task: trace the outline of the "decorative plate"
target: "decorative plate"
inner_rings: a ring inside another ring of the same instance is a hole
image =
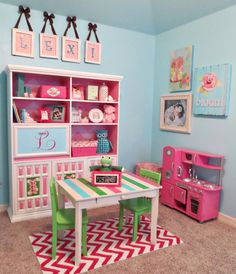
[[[100,123],[102,121],[104,116],[102,111],[101,110],[97,108],[94,108],[89,111],[89,115],[88,115],[91,122],[96,123]]]

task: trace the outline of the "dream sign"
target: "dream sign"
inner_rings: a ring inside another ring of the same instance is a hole
[[[117,171],[93,171],[92,174],[92,185],[95,186],[115,186],[120,187],[121,185],[121,172]]]

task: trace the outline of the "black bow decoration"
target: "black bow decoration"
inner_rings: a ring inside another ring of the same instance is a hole
[[[99,43],[99,41],[98,37],[96,33],[97,29],[97,25],[90,22],[88,25],[89,33],[87,39],[88,42],[90,39],[91,33],[93,30],[97,43]]]
[[[20,15],[17,21],[15,26],[14,27],[14,28],[18,28],[19,26],[19,24],[23,13],[25,16],[25,17],[28,27],[30,31],[34,31],[33,30],[31,26],[29,21],[30,15],[30,8],[28,7],[25,8],[21,5],[20,4],[18,11],[20,14]]]
[[[70,29],[70,28],[72,24],[75,34],[76,38],[79,39],[79,36],[76,28],[77,28],[76,20],[76,16],[68,16],[66,20],[67,20],[68,24],[67,23],[67,27],[65,31],[63,36],[66,36],[69,29]]]
[[[43,15],[44,17],[44,22],[45,22],[43,27],[41,31],[41,33],[44,33],[46,28],[47,21],[49,21],[51,28],[52,31],[54,35],[57,35],[53,25],[53,19],[55,19],[55,17],[53,13],[52,13],[49,15],[47,11],[44,11]]]

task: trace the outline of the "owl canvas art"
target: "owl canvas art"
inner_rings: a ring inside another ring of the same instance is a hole
[[[98,140],[97,149],[96,153],[100,154],[109,153],[112,149],[112,145],[111,141],[107,138],[108,136],[108,131],[106,130],[97,130],[96,135]]]

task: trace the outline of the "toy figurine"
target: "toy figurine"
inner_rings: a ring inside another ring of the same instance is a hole
[[[96,136],[97,136],[98,141],[96,153],[101,154],[109,153],[110,152],[112,148],[112,144],[110,140],[107,138],[108,134],[108,131],[106,130],[97,130]]]
[[[100,159],[101,165],[98,165],[90,166],[90,171],[95,171],[93,170],[102,171],[112,171],[114,170],[118,171],[122,171],[125,169],[121,166],[113,166],[111,165],[112,161],[111,157],[107,156],[102,156],[101,161]]]

